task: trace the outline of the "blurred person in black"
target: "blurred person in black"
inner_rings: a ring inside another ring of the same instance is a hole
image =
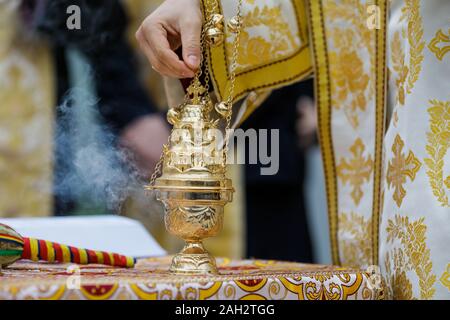
[[[304,82],[296,84],[274,91],[268,98],[242,125],[242,129],[279,129],[279,172],[274,175],[260,175],[261,164],[246,164],[245,169],[246,233],[247,242],[246,257],[306,262],[312,262],[312,250],[307,220],[303,187],[305,175],[305,154],[308,146],[315,142],[315,127],[310,115],[314,113],[314,108],[312,103],[313,89],[312,79]]]

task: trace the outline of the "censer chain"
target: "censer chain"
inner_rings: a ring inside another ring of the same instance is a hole
[[[228,92],[228,96],[225,102],[229,107],[229,111],[225,119],[226,120],[225,133],[225,138],[223,150],[223,161],[222,166],[226,167],[230,133],[232,114],[232,108],[235,85],[235,80],[240,36],[241,26],[239,23],[233,45],[233,51],[230,76],[230,86]],[[208,21],[202,30],[200,41],[200,46],[204,52],[202,53],[198,69],[194,77],[193,81],[199,81],[202,74],[203,65],[204,63],[207,69],[209,66],[209,50],[205,49],[205,37],[206,31],[211,23],[211,21]],[[150,186],[154,186],[157,178],[161,173],[164,160],[164,154],[170,143],[170,139],[173,131],[173,128],[169,136],[168,141],[163,147],[163,151],[155,167],[155,169],[150,178]],[[218,6],[216,1],[212,1],[213,3],[212,7],[206,8],[205,9],[207,16],[211,16],[216,10]],[[209,72],[206,70],[204,77],[205,84],[204,87],[207,94],[209,91]],[[241,16],[242,0],[238,0],[238,5],[236,18],[238,22],[241,22]],[[187,93],[185,99],[185,104],[189,98]]]
[[[232,112],[233,98],[235,86],[235,81],[237,65],[238,56],[239,52],[240,36],[242,24],[241,17],[242,4],[242,0],[239,0],[238,5],[236,17],[239,23],[233,45],[233,52],[231,68],[230,79],[230,85],[228,95],[226,102],[230,109],[230,111],[227,115],[226,119],[225,136],[225,140],[223,154],[224,161],[223,162],[223,166],[225,167],[227,162],[228,150],[230,136],[230,132],[232,116]]]

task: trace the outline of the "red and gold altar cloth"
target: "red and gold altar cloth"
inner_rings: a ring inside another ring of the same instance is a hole
[[[69,299],[112,300],[135,299],[155,300],[160,299],[232,299],[252,300],[271,299],[278,300],[357,299],[379,299],[382,294],[373,283],[370,275],[360,270],[330,266],[304,264],[263,260],[248,260],[234,261],[226,259],[217,259],[220,275],[198,276],[174,275],[167,272],[170,262],[170,257],[140,259],[134,269],[125,269],[94,265],[82,266],[63,264],[36,263],[20,261],[3,270],[0,279],[0,299],[43,299],[64,300]]]

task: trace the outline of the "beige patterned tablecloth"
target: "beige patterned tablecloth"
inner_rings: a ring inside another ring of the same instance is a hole
[[[3,271],[0,280],[0,299],[123,299],[251,299],[297,300],[336,299],[380,299],[383,293],[374,286],[370,275],[360,270],[328,266],[261,260],[248,260],[234,261],[226,259],[218,259],[220,275],[202,276],[182,276],[170,274],[167,270],[170,263],[170,257],[164,257],[139,260],[135,269],[123,269],[94,265],[84,266],[26,262],[21,260]]]

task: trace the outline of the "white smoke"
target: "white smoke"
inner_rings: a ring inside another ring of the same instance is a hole
[[[92,91],[92,76],[89,67],[80,60],[76,60],[72,70],[78,70],[78,79],[75,83],[74,89],[70,90],[66,96],[64,103],[58,107],[59,116],[55,129],[55,142],[57,146],[54,162],[58,164],[55,173],[56,177],[53,190],[55,195],[64,199],[87,203],[106,205],[107,209],[117,212],[125,199],[137,188],[142,188],[143,183],[136,168],[130,160],[130,154],[122,148],[118,147],[116,135],[105,125],[101,123],[101,119],[97,107],[98,102],[95,95]]]

